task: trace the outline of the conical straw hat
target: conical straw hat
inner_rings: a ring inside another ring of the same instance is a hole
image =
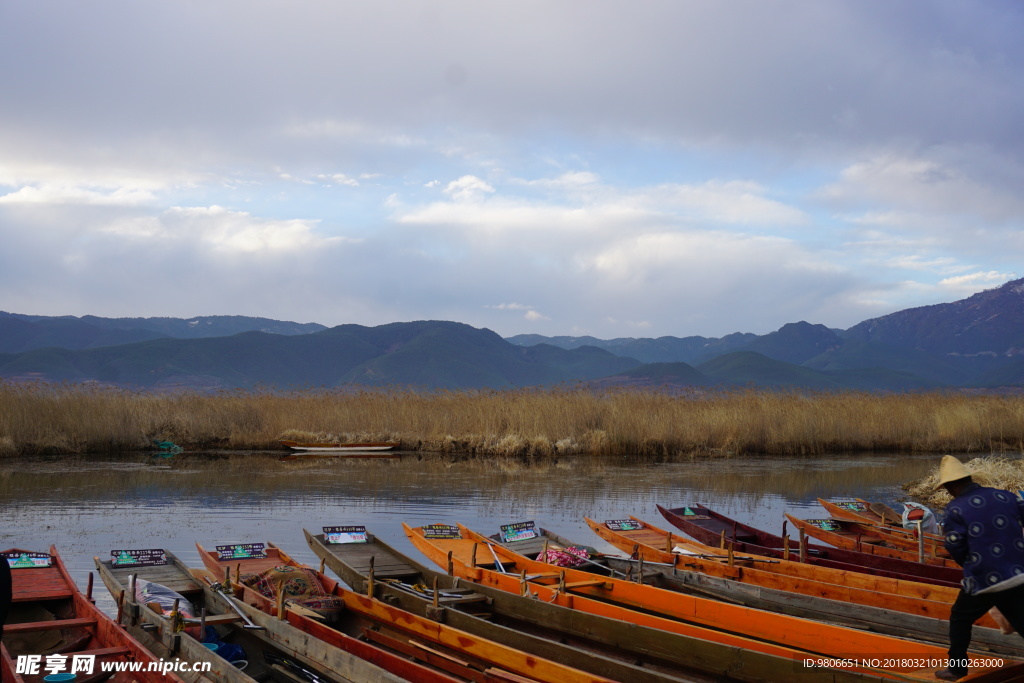
[[[971,474],[959,459],[950,455],[944,455],[940,463],[938,484],[935,485],[936,490],[947,483],[972,476]]]

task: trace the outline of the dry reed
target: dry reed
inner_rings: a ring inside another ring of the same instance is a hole
[[[1024,460],[1001,457],[977,457],[963,463],[974,481],[982,485],[1007,490],[1015,493],[1024,490]],[[943,508],[953,499],[944,488],[935,490],[939,477],[939,467],[937,466],[923,479],[906,483],[903,487],[911,496],[925,504],[935,508]]]
[[[147,449],[153,440],[169,440],[191,449],[253,450],[278,447],[277,439],[361,441],[399,440],[405,450],[532,459],[580,454],[614,455],[631,454],[655,458],[752,453],[809,455],[852,451],[998,453],[1024,451],[1024,397],[998,395],[826,393],[819,394],[742,391],[681,396],[653,391],[595,391],[579,388],[424,393],[404,390],[349,392],[248,392],[156,394],[80,386],[0,384],[0,454],[117,452]]]

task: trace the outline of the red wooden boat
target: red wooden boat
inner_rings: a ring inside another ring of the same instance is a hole
[[[162,663],[117,624],[94,605],[90,595],[83,595],[66,569],[55,547],[51,546],[48,553],[10,549],[0,553],[0,561],[9,562],[12,576],[12,602],[0,647],[2,679],[5,683],[39,683],[48,674],[72,673],[77,665],[75,683],[88,683],[105,680],[114,683],[182,683],[182,679],[170,672],[164,673],[159,670],[111,673],[103,670],[103,664],[138,662],[145,670],[151,663],[158,668]],[[23,655],[41,656],[40,668],[34,673],[16,674],[17,658]],[[45,668],[49,660],[55,662],[51,670]],[[91,672],[84,670],[92,662]]]
[[[670,509],[657,505],[658,510],[664,518],[675,527],[705,545],[720,546],[724,534],[725,541],[733,544],[734,550],[769,557],[784,557],[786,538],[737,521],[699,504]],[[959,586],[962,569],[940,566],[812,543],[806,543],[805,561],[810,564],[938,585]],[[789,559],[800,560],[800,542],[791,542]]]

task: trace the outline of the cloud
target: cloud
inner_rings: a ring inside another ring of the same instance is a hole
[[[479,201],[488,194],[492,194],[496,191],[491,185],[477,177],[469,174],[447,184],[444,190],[455,202],[474,202]]]

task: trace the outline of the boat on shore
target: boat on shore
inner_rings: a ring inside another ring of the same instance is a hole
[[[330,655],[321,644],[287,623],[260,617],[198,577],[169,550],[113,550],[110,559],[93,558],[101,579],[117,603],[120,623],[153,653],[161,657],[175,657],[210,663],[210,672],[194,680],[222,683],[253,683],[266,680],[291,680],[296,676],[303,680],[315,677],[325,681],[345,681],[356,675],[361,680],[395,683],[402,680],[359,658],[349,655],[343,667],[335,664],[334,669],[345,672],[344,678],[320,662],[329,661]]]
[[[859,678],[932,681],[934,669],[910,665],[821,669],[799,669],[799,662],[809,657],[834,658],[852,657],[853,652],[902,652],[920,662],[943,659],[946,648],[733,605],[581,571],[533,561],[517,554],[460,525],[435,525],[413,528],[403,525],[411,542],[435,563],[468,580],[527,595],[571,609],[610,616],[632,623],[731,646],[750,654],[791,660],[790,669],[786,674],[756,668],[764,680],[794,680],[796,664],[800,680],[818,674],[835,681]],[[1003,660],[1001,668],[975,669],[971,675],[980,680],[1006,680],[1024,676],[1024,662]]]
[[[255,551],[247,558],[237,558],[229,546],[218,546],[218,553],[207,551],[197,544],[202,560],[209,571],[226,579],[228,572],[234,571],[233,588],[245,602],[270,615],[286,614],[289,621],[295,620],[301,629],[329,643],[355,641],[381,666],[412,681],[527,681],[541,683],[614,683],[610,678],[577,670],[564,664],[529,654],[514,648],[411,613],[367,595],[356,594],[323,573],[297,562],[272,543],[242,544]],[[328,626],[292,610],[295,604],[302,610],[326,610]],[[303,598],[293,603],[296,594]]]
[[[0,560],[11,566],[12,600],[0,645],[0,677],[6,683],[40,683],[47,674],[70,673],[77,667],[75,683],[91,683],[105,680],[111,683],[183,683],[183,679],[170,670],[165,673],[160,670],[162,662],[118,624],[95,606],[91,594],[91,578],[86,594],[81,593],[63,563],[54,545],[46,552],[33,552],[13,548],[0,552]],[[18,656],[41,656],[37,670],[31,673],[18,673],[16,665]],[[141,663],[143,671],[122,671],[112,674],[103,665]],[[46,667],[52,660],[53,668]]]
[[[329,568],[358,593],[369,593],[407,611],[572,667],[631,683],[708,682],[719,680],[687,665],[695,658],[692,652],[666,647],[663,652],[658,648],[661,633],[590,615],[573,614],[553,605],[515,595],[490,587],[470,583],[426,567],[386,544],[370,532],[363,532],[362,540],[355,542],[332,542],[330,533],[313,534],[303,530],[309,547]]]
[[[329,442],[301,442],[289,440],[278,440],[281,444],[294,452],[329,455],[349,455],[353,457],[376,457],[368,454],[380,453],[394,450],[400,446],[400,442],[371,442],[351,443]]]
[[[790,559],[833,568],[954,587],[958,587],[962,574],[962,569],[931,564],[839,547],[806,542],[802,546],[798,539],[788,544],[786,536],[776,535],[735,520],[699,504],[669,509],[658,505],[659,512],[673,526],[704,545],[724,548],[722,541],[733,544],[734,551],[780,558],[785,556],[788,545]],[[806,535],[806,531],[798,528],[800,535]],[[784,533],[788,520],[782,528]]]

